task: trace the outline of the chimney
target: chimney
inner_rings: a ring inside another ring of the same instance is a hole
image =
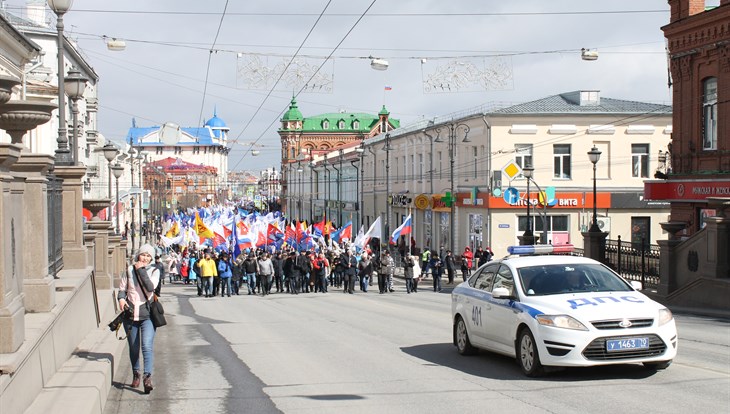
[[[668,0],[670,7],[670,23],[701,13],[705,11],[705,0]],[[725,3],[730,3],[730,0],[722,0],[721,5]]]

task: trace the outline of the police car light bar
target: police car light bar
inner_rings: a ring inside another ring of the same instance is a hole
[[[509,254],[516,255],[550,254],[553,253],[569,253],[574,251],[574,246],[571,244],[566,244],[562,245],[528,245],[508,246],[507,250]]]

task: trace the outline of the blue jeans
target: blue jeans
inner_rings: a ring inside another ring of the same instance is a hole
[[[256,286],[256,273],[246,273],[247,280],[248,286],[248,294],[252,294],[255,290]]]
[[[133,371],[140,371],[140,366],[139,357],[141,344],[142,355],[144,360],[144,374],[152,374],[154,359],[153,344],[156,331],[150,319],[139,321],[124,320],[124,326],[128,333],[129,354]]]
[[[231,277],[220,277],[220,283],[221,287],[220,288],[221,296],[222,296],[227,293],[229,297],[231,294]]]

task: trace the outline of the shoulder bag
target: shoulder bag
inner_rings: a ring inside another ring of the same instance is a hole
[[[153,293],[153,297],[152,301],[148,300],[146,301],[150,315],[150,318],[155,328],[166,325],[167,323],[164,314],[164,309],[162,305],[158,300],[157,295]],[[142,290],[146,299],[148,296],[146,290],[141,282],[136,268],[134,268],[135,277]]]

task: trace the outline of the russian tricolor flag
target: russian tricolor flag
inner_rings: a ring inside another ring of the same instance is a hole
[[[390,242],[392,244],[396,244],[399,237],[402,235],[410,234],[412,231],[412,219],[410,213],[401,225],[397,228],[395,230],[392,234]]]

